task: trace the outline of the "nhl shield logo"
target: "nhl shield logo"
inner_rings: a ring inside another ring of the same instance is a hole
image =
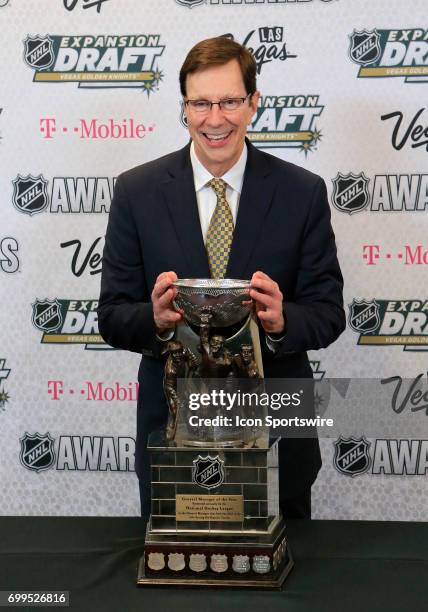
[[[350,42],[349,55],[352,61],[360,65],[364,66],[375,63],[381,55],[380,36],[375,28],[374,30],[370,31],[365,30],[359,31],[354,30],[353,34],[350,37]]]
[[[192,477],[193,482],[206,489],[212,489],[221,485],[224,480],[224,463],[218,456],[214,457],[209,456],[203,457],[199,455],[193,460]]]
[[[61,306],[57,299],[53,300],[46,300],[42,301],[38,300],[33,304],[32,322],[36,328],[44,332],[52,332],[58,329],[62,324]]]
[[[358,175],[351,173],[345,175],[339,172],[333,180],[333,187],[332,202],[335,208],[340,211],[351,214],[358,212],[366,208],[369,202],[369,197],[368,186],[369,180],[362,172]]]
[[[47,182],[42,175],[35,177],[31,175],[23,176],[19,175],[13,181],[14,189],[12,199],[14,206],[21,212],[31,215],[42,212],[48,206]]]
[[[380,324],[379,310],[379,306],[375,300],[370,301],[362,300],[361,301],[354,299],[352,303],[349,306],[349,317],[348,319],[350,327],[355,331],[359,333],[366,333],[374,331]]]
[[[176,0],[177,3],[183,6],[185,6],[189,8],[192,8],[204,4],[206,0]]]
[[[28,469],[38,472],[48,469],[52,466],[55,460],[54,440],[49,433],[42,435],[38,433],[31,435],[27,433],[20,439],[21,445],[20,458],[22,465]]]
[[[369,469],[371,462],[369,452],[370,443],[363,437],[358,439],[354,438],[343,438],[341,435],[338,440],[334,442],[335,448],[335,453],[333,462],[336,469],[343,474],[351,476],[359,475],[365,473]]]
[[[24,41],[24,59],[28,66],[37,70],[45,69],[50,67],[54,61],[53,42],[49,36],[44,37],[38,36],[34,37],[28,36]]]

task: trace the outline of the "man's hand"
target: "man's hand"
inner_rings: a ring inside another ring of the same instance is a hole
[[[151,296],[153,307],[154,320],[157,332],[159,334],[175,328],[176,323],[182,319],[182,314],[174,309],[172,302],[178,291],[172,284],[177,278],[176,272],[171,271],[160,274],[157,278]]]
[[[280,290],[278,284],[262,271],[258,271],[253,274],[251,281],[251,287],[249,293],[250,297],[255,301],[256,313],[265,332],[269,334],[279,334],[285,331],[285,323],[283,313],[283,295]]]

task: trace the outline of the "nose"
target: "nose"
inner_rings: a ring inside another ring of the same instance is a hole
[[[224,123],[225,119],[224,115],[218,104],[214,104],[206,117],[205,122],[207,124],[210,126],[215,127],[221,126]]]

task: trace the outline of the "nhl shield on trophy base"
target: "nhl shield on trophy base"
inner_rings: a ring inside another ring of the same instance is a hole
[[[198,426],[193,426],[193,414],[189,399],[192,395],[207,396],[212,389],[232,391],[242,386],[255,393],[263,387],[263,372],[259,334],[248,292],[250,281],[226,279],[187,279],[174,282],[178,290],[174,305],[184,312],[184,322],[177,327],[174,339],[166,343],[164,350],[165,358],[164,391],[170,409],[166,431],[151,433],[148,448],[151,458],[151,514],[147,529],[143,556],[138,567],[137,585],[164,585],[269,588],[280,588],[294,565],[285,534],[285,525],[278,508],[278,480],[277,441],[270,441],[267,427],[240,425],[241,417],[245,422],[256,421],[254,410],[240,407],[236,423],[227,424],[221,408],[216,402],[204,402],[198,409]]]

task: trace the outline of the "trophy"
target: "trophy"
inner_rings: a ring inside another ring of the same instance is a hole
[[[250,281],[229,279],[178,279],[174,284],[179,289],[173,305],[185,314],[173,338],[163,349],[165,355],[164,392],[170,409],[166,430],[151,433],[148,444],[151,460],[151,514],[147,529],[143,556],[138,565],[137,585],[166,585],[280,588],[294,565],[285,534],[285,525],[278,507],[278,475],[277,440],[270,440],[268,428],[264,426],[260,407],[243,404],[234,408],[233,416],[226,416],[224,406],[214,398],[229,398],[243,389],[256,395],[263,387],[263,369],[258,328],[249,294]],[[192,405],[195,397],[202,399],[197,406]]]

